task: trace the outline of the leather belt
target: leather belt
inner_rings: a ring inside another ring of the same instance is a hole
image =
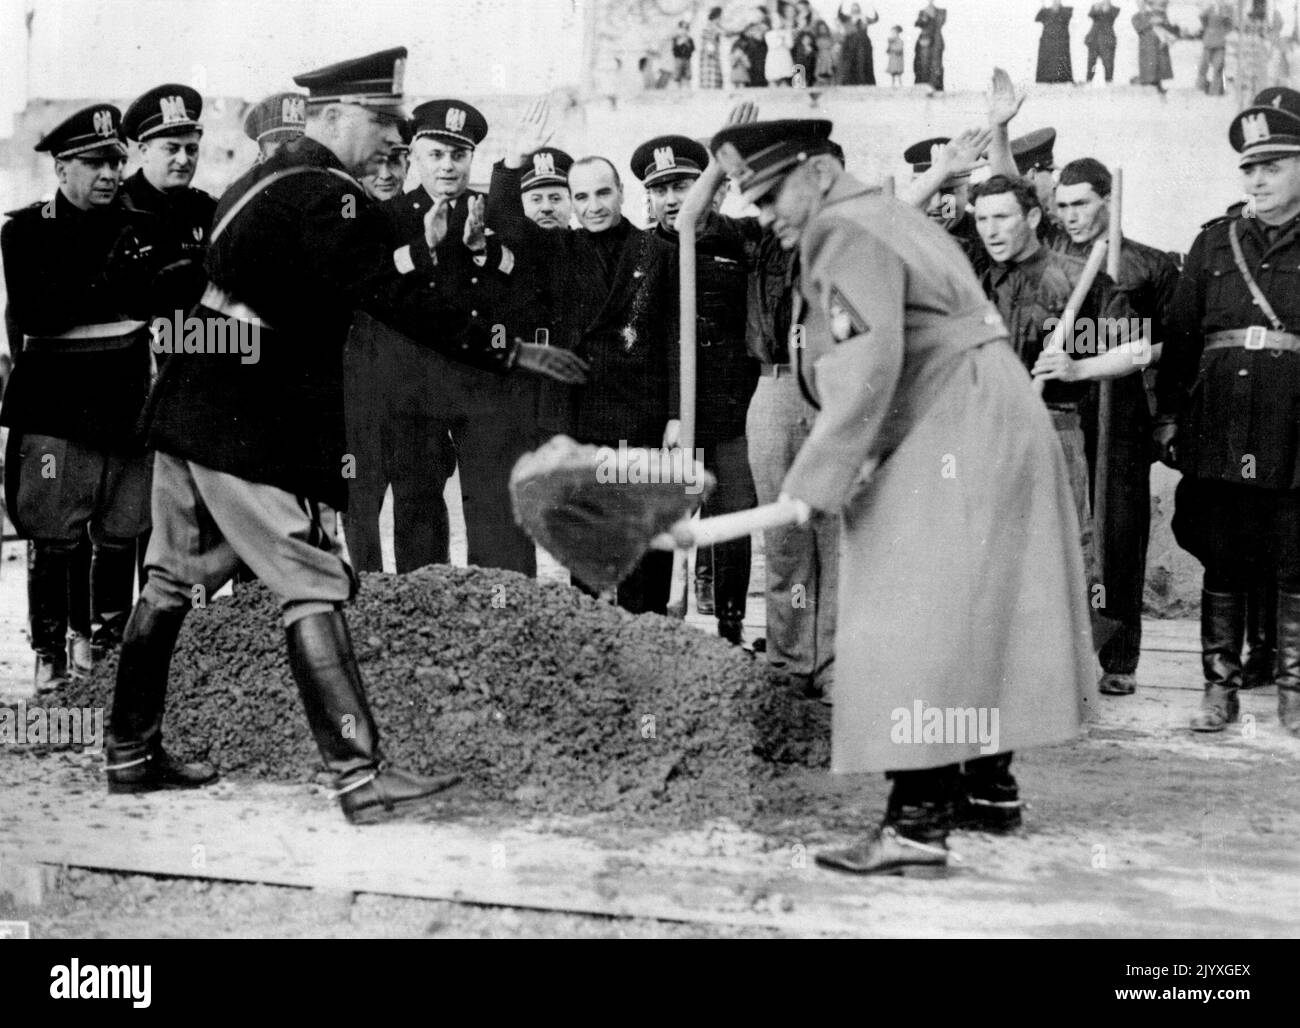
[[[209,283],[200,301],[201,305],[219,313],[256,325],[269,329],[272,327],[247,305],[235,300],[228,294],[213,284]]]
[[[1204,351],[1238,348],[1255,351],[1265,350],[1284,351],[1300,353],[1300,337],[1289,333],[1271,330],[1261,326],[1253,326],[1246,329],[1225,330],[1210,334],[1206,339]]]
[[[788,364],[760,364],[760,376],[773,378],[790,377],[794,374],[794,369],[792,365]]]
[[[134,320],[122,320],[115,322],[78,326],[61,333],[50,335],[24,336],[23,350],[69,353],[102,352],[128,349],[139,340],[146,322]]]

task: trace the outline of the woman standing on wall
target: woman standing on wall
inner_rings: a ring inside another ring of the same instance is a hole
[[[1043,25],[1038,51],[1036,82],[1041,83],[1073,83],[1073,78],[1068,25],[1074,8],[1063,6],[1061,0],[1047,0],[1037,13],[1036,20]]]
[[[916,45],[914,64],[914,72],[917,85],[929,85],[930,95],[944,90],[944,73],[943,62],[944,42],[942,31],[947,15],[946,9],[939,8],[930,0],[920,12],[914,26],[920,30]]]

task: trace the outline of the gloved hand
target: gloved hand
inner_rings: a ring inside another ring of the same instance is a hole
[[[1177,442],[1179,431],[1177,423],[1170,421],[1158,423],[1154,428],[1152,435],[1153,459],[1162,463],[1175,470],[1180,470],[1180,465]]]

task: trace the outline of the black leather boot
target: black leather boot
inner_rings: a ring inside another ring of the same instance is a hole
[[[1023,805],[1020,799],[1018,784],[1010,771],[1013,754],[1008,752],[967,761],[962,769],[962,794],[959,798],[958,822],[961,827],[972,830],[999,833],[1011,832],[1021,827]]]
[[[162,609],[143,596],[135,607],[124,631],[108,734],[106,771],[110,793],[132,793],[195,788],[208,784],[218,777],[210,763],[182,763],[167,754],[162,745],[162,725],[171,657],[188,609]]]
[[[90,576],[90,641],[94,660],[101,660],[121,643],[127,620],[131,613],[136,569],[136,549],[134,540],[101,543],[94,548]]]
[[[1276,586],[1270,582],[1251,590],[1247,595],[1246,618],[1246,634],[1247,656],[1244,664],[1241,689],[1246,690],[1266,687],[1273,684],[1276,659],[1277,631],[1278,619]]]
[[[1300,737],[1300,595],[1277,592],[1277,669],[1275,680],[1278,690],[1279,721],[1282,728],[1294,736]]]
[[[335,794],[348,821],[358,824],[374,823],[402,815],[421,805],[427,798],[456,784],[461,776],[453,774],[427,777],[389,767],[380,752],[377,730],[365,696],[362,679],[343,614],[336,610],[302,617],[286,629],[289,659],[310,726],[325,764],[335,776]]]
[[[955,801],[959,788],[958,765],[948,766],[924,771],[891,773],[893,785],[884,820],[856,845],[817,854],[815,860],[821,867],[859,875],[884,874],[933,877],[947,874],[950,854],[946,842],[957,812]]]
[[[1202,596],[1201,628],[1203,669],[1205,684],[1201,708],[1191,721],[1192,730],[1200,732],[1218,732],[1237,719],[1239,707],[1237,694],[1242,678],[1241,654],[1245,628],[1246,593],[1217,593],[1204,590]]]
[[[694,585],[697,613],[704,615],[713,615],[715,611],[715,601],[712,552],[712,546],[701,546],[696,553],[694,572]]]
[[[34,687],[38,694],[54,690],[68,683],[67,641],[69,568],[74,547],[59,543],[31,542],[28,546],[28,574],[27,583],[30,638],[35,655]]]

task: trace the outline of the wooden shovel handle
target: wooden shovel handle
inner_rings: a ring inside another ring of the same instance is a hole
[[[793,501],[779,501],[747,510],[692,521],[687,519],[680,522],[669,531],[660,534],[651,541],[650,548],[656,550],[688,549],[694,546],[706,546],[746,537],[755,532],[800,523],[807,509]]]
[[[1059,322],[1044,346],[1043,352],[1059,352],[1066,333],[1072,331],[1075,318],[1106,259],[1108,247],[1108,240],[1103,236],[1095,242],[1085,267],[1069,299]],[[1037,377],[1033,383],[1038,396],[1043,395],[1047,380]]]

